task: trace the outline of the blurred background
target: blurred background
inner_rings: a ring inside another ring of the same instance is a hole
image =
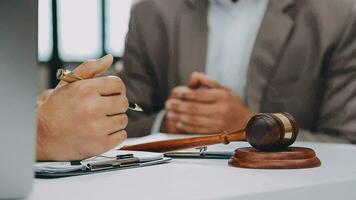
[[[131,5],[139,0],[42,0],[38,0],[38,58],[40,71],[39,78],[39,91],[54,87],[58,82],[55,76],[57,69],[63,67],[71,69],[85,60],[98,58],[109,53],[113,55],[115,59],[115,63],[112,68],[108,73],[115,73],[115,70],[120,70],[122,66],[121,60],[124,49],[125,38],[128,28]]]

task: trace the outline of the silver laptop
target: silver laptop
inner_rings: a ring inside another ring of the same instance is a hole
[[[0,0],[0,199],[19,198],[27,196],[31,191],[34,174],[33,173],[33,165],[35,158],[36,107],[35,106],[36,99],[37,77],[37,0]]]

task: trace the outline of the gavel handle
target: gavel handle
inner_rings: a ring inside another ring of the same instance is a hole
[[[224,143],[222,144],[227,144],[233,141],[246,141],[245,130],[241,130],[236,132],[224,134],[218,134],[206,136],[198,137],[194,137],[178,139],[165,140],[134,145],[122,147],[120,150],[146,151],[153,152],[166,152],[184,149],[210,145]]]

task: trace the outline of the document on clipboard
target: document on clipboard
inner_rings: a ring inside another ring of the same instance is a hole
[[[79,161],[57,162],[37,162],[34,167],[35,173],[36,178],[55,178],[73,176],[84,175],[101,172],[127,169],[148,166],[160,164],[169,162],[172,159],[166,157],[161,153],[131,151],[113,150],[106,153],[87,159]]]

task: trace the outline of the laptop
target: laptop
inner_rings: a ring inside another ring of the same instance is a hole
[[[0,0],[0,199],[19,198],[25,197],[31,192],[34,174],[33,169],[35,158],[36,114],[37,71],[37,0]]]

